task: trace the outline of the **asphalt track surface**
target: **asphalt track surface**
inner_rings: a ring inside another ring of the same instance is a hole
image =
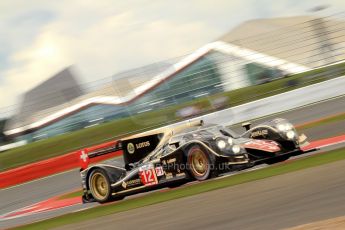
[[[70,171],[48,177],[9,188],[0,190],[0,216],[4,214],[49,198],[58,195],[75,190],[80,189],[80,179],[78,169]],[[274,117],[281,117],[289,119],[293,124],[299,124],[316,120],[329,116],[345,112],[345,96],[337,98],[283,113],[271,117],[267,117],[251,122],[255,124],[259,123],[263,120],[268,120]],[[91,204],[87,205],[77,205],[51,212],[47,212],[10,220],[0,221],[0,228],[18,225],[63,214],[69,212],[78,210],[96,204]],[[334,126],[328,127],[327,130],[309,129],[306,133],[310,139],[310,140],[323,138],[343,134],[345,125],[343,122]],[[237,125],[234,130],[242,130]],[[118,158],[115,160],[122,162],[122,158]]]
[[[179,199],[106,216],[75,224],[64,226],[58,229],[96,229],[100,230],[115,229],[136,229],[140,227],[146,229],[241,229],[281,229],[321,220],[345,215],[345,180],[344,176],[345,160],[329,164],[260,180]]]

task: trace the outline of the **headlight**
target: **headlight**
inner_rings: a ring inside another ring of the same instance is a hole
[[[232,148],[233,153],[236,154],[240,153],[241,149],[239,145],[234,145]]]
[[[295,132],[291,130],[287,132],[286,135],[288,139],[293,139],[295,136]]]
[[[279,124],[277,127],[279,131],[285,131],[285,125],[283,124]]]
[[[282,124],[278,124],[277,127],[279,131],[281,131],[285,132],[291,130],[293,128],[292,124],[288,123],[280,123]]]
[[[227,140],[229,145],[233,145],[233,138],[229,137],[228,140]]]
[[[223,140],[219,140],[217,141],[217,145],[220,149],[224,149],[226,146],[226,142]]]
[[[292,130],[293,129],[293,125],[289,123],[286,123],[285,125],[285,129],[288,130]]]

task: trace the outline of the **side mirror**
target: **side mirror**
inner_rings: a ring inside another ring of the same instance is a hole
[[[246,130],[247,132],[250,128],[251,124],[250,122],[244,122],[246,123],[242,123],[242,128],[243,126]]]

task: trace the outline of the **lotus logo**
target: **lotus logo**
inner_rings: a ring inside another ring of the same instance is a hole
[[[128,143],[127,145],[127,149],[128,153],[133,154],[135,151],[135,147],[133,143]]]

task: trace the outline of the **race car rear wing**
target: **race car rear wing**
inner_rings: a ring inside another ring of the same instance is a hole
[[[95,150],[89,151],[85,149],[78,151],[79,164],[82,170],[87,168],[90,162],[90,159],[98,157],[104,155],[116,152],[117,151],[123,151],[123,157],[125,165],[137,162],[145,157],[155,149],[159,143],[163,135],[161,132],[156,134],[122,140],[117,141],[117,142],[110,146],[100,148]]]
[[[122,150],[122,148],[119,144],[121,143],[117,142],[115,145],[107,147],[101,149],[95,150],[88,152],[88,157],[91,158],[97,157],[103,155],[107,154],[121,150]]]
[[[105,144],[108,146],[98,148],[98,149],[93,150],[83,149],[77,152],[78,156],[79,163],[81,170],[83,170],[87,168],[90,162],[90,159],[93,158],[111,153],[121,150],[121,147],[119,146],[119,142],[116,142],[112,144]]]
[[[165,138],[171,136],[172,133],[177,132],[185,128],[195,126],[203,126],[203,120],[197,120],[195,121],[189,121],[180,125],[176,125],[169,127],[160,128],[142,133],[130,136],[126,138],[121,139],[112,145],[106,147],[102,147],[98,149],[90,151],[86,149],[79,151],[79,160],[82,168],[87,168],[88,163],[90,158],[93,158],[107,154],[122,150],[125,165],[131,164],[139,161],[155,150],[160,142],[164,142]]]

